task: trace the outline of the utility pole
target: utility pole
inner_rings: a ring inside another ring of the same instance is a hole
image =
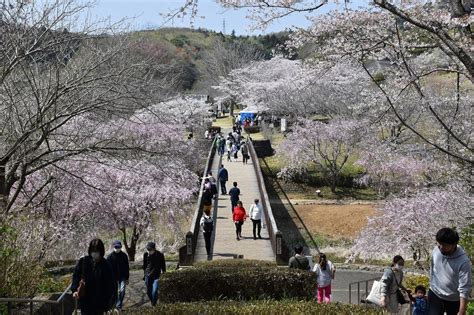
[[[226,32],[226,28],[225,17],[223,20],[223,33],[225,36]]]

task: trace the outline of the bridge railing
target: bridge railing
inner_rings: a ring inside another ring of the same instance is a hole
[[[367,307],[368,303],[365,300],[367,297],[372,287],[374,281],[379,280],[380,280],[380,275],[379,277],[349,283],[349,304],[353,304],[353,291],[355,286],[355,288],[357,297],[356,302],[357,305],[360,305],[362,301]],[[363,288],[361,288],[362,283],[363,284],[364,284]]]
[[[266,189],[263,176],[255,149],[251,141],[248,141],[249,150],[257,179],[260,195],[260,200],[264,211],[265,223],[267,227],[272,247],[276,260],[277,264],[282,265],[287,265],[289,258],[289,250],[284,242],[282,233],[278,230]]]
[[[198,238],[200,230],[200,220],[203,213],[202,197],[204,189],[204,182],[205,178],[212,167],[213,160],[216,152],[215,144],[217,139],[214,137],[208,156],[202,179],[200,188],[196,207],[191,224],[190,230],[186,233],[186,244],[179,249],[179,264],[182,266],[189,266],[193,265],[194,261],[194,257],[196,250]]]
[[[28,306],[28,311],[24,312],[24,311],[20,313],[23,314],[27,313],[31,315],[35,314],[34,305],[39,304],[47,305],[49,306],[48,314],[59,314],[63,315],[67,313],[71,314],[71,310],[66,310],[65,301],[66,297],[70,294],[71,283],[62,293],[56,300],[48,300],[29,298],[0,298],[0,304],[7,304],[7,312],[6,314],[10,315],[14,314],[18,314],[17,310],[14,310],[14,305],[20,304]],[[52,309],[53,307],[57,309],[54,312]]]

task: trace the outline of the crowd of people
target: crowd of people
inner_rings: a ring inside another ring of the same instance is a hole
[[[424,315],[465,315],[468,301],[472,288],[472,267],[470,259],[462,247],[458,245],[460,235],[452,228],[442,228],[437,232],[436,237],[437,246],[432,251],[430,262],[430,275],[429,290],[422,283],[416,286],[414,292],[403,286],[405,260],[400,254],[393,257],[391,266],[385,270],[379,282],[380,286],[375,289],[374,295],[380,297],[372,303],[383,309],[387,314],[403,314]],[[317,291],[316,298],[318,303],[329,303],[331,299],[331,283],[335,276],[336,269],[323,253],[318,254],[318,261],[311,270],[309,258],[304,255],[302,246],[294,247],[295,255],[290,258],[288,267],[298,269],[315,272],[317,280]],[[408,303],[410,307],[401,307]]]

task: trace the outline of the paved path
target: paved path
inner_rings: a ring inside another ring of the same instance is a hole
[[[232,220],[231,206],[229,196],[220,194],[216,205],[214,205],[214,214],[215,227],[213,235],[212,259],[233,259],[235,255],[243,255],[243,259],[248,259],[267,260],[274,261],[275,259],[268,234],[267,229],[262,229],[262,239],[253,240],[252,223],[250,219],[247,219],[242,228],[242,240],[236,240],[235,226]],[[259,192],[256,175],[251,161],[246,164],[242,164],[242,155],[239,151],[239,158],[230,162],[226,162],[226,155],[223,163],[229,174],[229,180],[226,186],[228,192],[235,180],[238,183],[241,193],[240,199],[248,214],[249,209],[255,198],[259,198]],[[197,246],[195,258],[196,261],[202,261],[207,259],[202,233],[200,233]],[[217,178],[220,157],[216,154],[212,167],[212,174]]]

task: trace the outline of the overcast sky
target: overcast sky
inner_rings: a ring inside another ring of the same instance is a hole
[[[113,22],[128,17],[135,18],[129,22],[135,30],[165,27],[190,27],[189,20],[177,20],[163,24],[166,20],[159,13],[167,13],[172,9],[179,8],[181,4],[185,3],[185,0],[96,0],[97,3],[90,13],[95,17],[100,18],[110,17]],[[249,28],[252,22],[246,19],[247,12],[244,10],[237,10],[225,9],[220,6],[213,0],[199,0],[199,16],[204,16],[204,19],[198,18],[195,21],[195,28],[201,27],[219,32],[223,30],[223,23],[225,19],[225,30],[228,35],[234,29],[237,35],[254,34],[264,33],[261,31],[250,32]],[[310,25],[304,14],[296,14],[296,13],[280,20],[263,32],[266,33],[277,32],[294,27],[305,27]],[[335,5],[327,5],[320,9],[318,13],[321,14],[335,8]],[[352,5],[354,6],[365,1],[361,0],[352,0]]]

